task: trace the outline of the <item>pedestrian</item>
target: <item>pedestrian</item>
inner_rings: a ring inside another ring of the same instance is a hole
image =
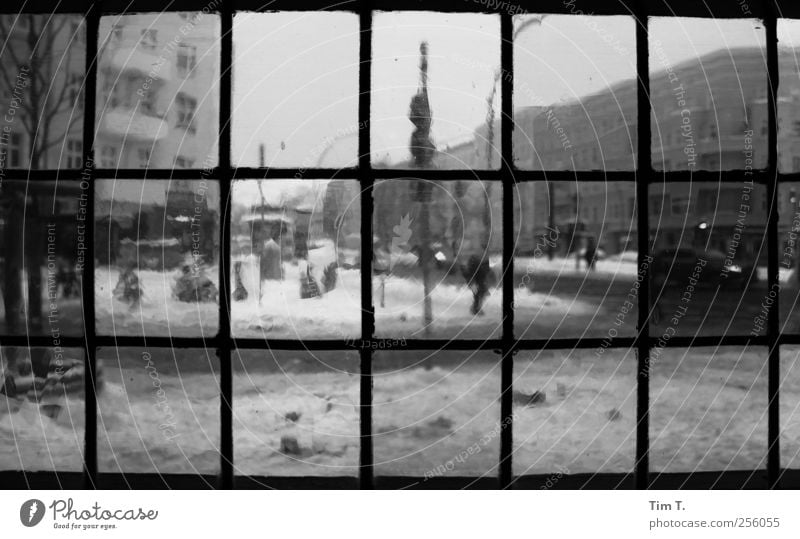
[[[473,303],[471,307],[471,313],[474,315],[482,314],[482,306],[489,292],[489,277],[491,271],[488,258],[475,254],[471,254],[462,269],[462,273],[467,283],[473,294]]]
[[[585,253],[585,259],[587,267],[587,271],[594,271],[595,269],[596,256],[597,250],[594,238],[590,236],[587,240],[587,243]]]

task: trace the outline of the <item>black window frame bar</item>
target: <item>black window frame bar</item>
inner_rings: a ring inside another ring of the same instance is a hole
[[[513,195],[518,183],[557,181],[608,181],[606,171],[526,171],[515,168],[512,153],[513,113],[513,12],[487,9],[482,3],[453,0],[346,0],[334,5],[318,0],[276,0],[265,5],[259,0],[218,0],[210,11],[220,16],[219,164],[211,170],[133,169],[99,169],[94,164],[97,66],[95,62],[100,16],[114,13],[196,11],[205,6],[195,0],[172,0],[166,8],[159,0],[63,0],[45,11],[24,0],[7,0],[0,5],[0,13],[66,13],[83,15],[86,25],[86,81],[84,87],[83,168],[79,170],[4,170],[6,179],[35,181],[80,179],[89,181],[87,241],[94,250],[94,184],[97,178],[133,179],[152,178],[199,179],[202,175],[220,183],[220,280],[219,333],[211,338],[97,335],[95,323],[94,270],[83,272],[82,294],[86,333],[80,337],[62,337],[63,347],[83,347],[86,359],[84,472],[0,471],[0,488],[391,488],[412,485],[410,478],[374,477],[372,441],[372,346],[386,341],[374,337],[375,321],[371,285],[373,189],[375,179],[418,177],[431,180],[459,180],[472,173],[479,179],[501,181],[503,198],[503,313],[501,338],[484,340],[407,340],[406,350],[494,350],[499,356],[501,368],[501,419],[509,425],[501,430],[498,478],[436,478],[416,484],[426,488],[539,488],[547,482],[548,476],[513,476],[512,402],[513,356],[520,350],[562,350],[595,349],[603,338],[517,339],[514,335],[513,302]],[[357,168],[305,170],[303,178],[358,178],[362,190],[361,271],[362,337],[347,347],[341,340],[240,339],[231,335],[229,286],[230,268],[231,182],[235,179],[293,177],[297,169],[236,167],[231,164],[232,56],[233,15],[238,11],[311,11],[316,10],[351,11],[360,16],[359,122],[370,125],[372,19],[373,11],[429,11],[493,13],[501,17],[501,167],[496,170],[425,170],[371,169],[369,129],[359,130],[359,158]],[[576,7],[588,15],[628,15],[636,21],[637,83],[637,170],[613,173],[614,181],[634,182],[636,193],[639,266],[649,250],[648,185],[659,182],[740,181],[747,179],[766,186],[769,205],[767,228],[768,286],[778,284],[778,182],[800,182],[800,172],[782,173],[777,168],[777,108],[778,68],[777,19],[800,18],[800,4],[786,1],[755,0],[748,4],[752,14],[744,15],[738,3],[724,0],[626,0],[571,3],[557,0],[518,3],[529,13],[571,14]],[[745,175],[744,171],[657,171],[652,168],[649,87],[648,18],[656,16],[674,17],[759,18],[765,23],[767,66],[768,153],[767,168]],[[359,478],[235,476],[233,449],[232,353],[240,349],[265,350],[360,350],[360,426],[361,440]],[[96,352],[99,347],[214,347],[220,360],[221,467],[217,476],[166,474],[97,474],[97,447]],[[649,351],[657,339],[649,335],[649,278],[641,282],[636,335],[614,338],[609,347],[637,350],[637,420],[635,468],[628,473],[567,475],[553,488],[780,488],[800,485],[800,471],[780,468],[779,433],[780,346],[800,344],[800,335],[781,332],[777,297],[768,317],[767,334],[757,337],[736,335],[671,338],[666,347],[748,346],[766,348],[768,355],[768,436],[767,469],[698,473],[656,473],[649,471]],[[0,346],[45,347],[53,345],[47,335],[1,335]]]

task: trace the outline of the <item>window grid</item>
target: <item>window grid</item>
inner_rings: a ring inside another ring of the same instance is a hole
[[[11,488],[94,488],[114,485],[181,488],[234,487],[231,352],[237,349],[348,350],[358,346],[361,360],[361,439],[359,487],[375,487],[372,465],[372,351],[365,343],[382,342],[374,337],[375,322],[371,284],[373,189],[375,179],[415,176],[432,180],[461,179],[465,171],[371,169],[369,129],[359,130],[359,167],[350,169],[309,169],[303,176],[309,178],[357,177],[366,196],[361,196],[362,304],[362,337],[349,347],[338,340],[309,341],[235,338],[231,336],[229,292],[230,271],[231,183],[234,178],[284,178],[294,174],[294,169],[235,168],[231,166],[232,31],[234,11],[265,9],[248,0],[222,0],[215,8],[221,19],[219,141],[219,165],[204,176],[219,181],[221,198],[220,314],[218,335],[210,338],[188,338],[96,335],[93,270],[83,272],[84,337],[62,337],[63,346],[85,347],[87,365],[84,469],[81,480],[75,473],[0,472],[4,484]],[[110,474],[98,483],[97,448],[96,351],[103,346],[214,347],[221,362],[221,472],[218,478],[135,474]],[[603,338],[516,339],[513,332],[513,191],[517,183],[552,181],[609,181],[605,171],[522,171],[514,169],[512,151],[513,111],[513,77],[501,77],[501,169],[474,172],[480,180],[501,180],[503,191],[503,317],[501,338],[486,340],[408,340],[406,349],[495,350],[501,360],[501,419],[509,422],[501,432],[499,478],[488,485],[503,488],[533,484],[512,476],[512,401],[513,355],[520,350],[597,348]],[[637,79],[637,171],[613,173],[615,181],[636,182],[637,231],[640,268],[649,249],[648,185],[655,182],[740,181],[746,176],[743,171],[656,172],[651,165],[648,36],[648,16],[743,17],[739,5],[718,0],[703,2],[620,1],[616,3],[596,2],[584,14],[607,15],[633,15],[636,20]],[[659,474],[658,488],[756,485],[778,488],[780,478],[798,478],[800,474],[780,469],[779,432],[779,346],[800,344],[800,335],[781,333],[777,296],[769,313],[766,336],[674,337],[666,347],[768,346],[768,447],[766,480],[757,477],[762,470],[708,474]],[[120,180],[153,177],[200,179],[202,170],[102,169],[95,166],[94,138],[99,24],[102,14],[135,10],[128,2],[106,1],[101,5],[77,1],[59,3],[56,12],[86,14],[86,78],[84,94],[83,167],[78,170],[4,170],[6,178],[31,180],[74,179],[89,181],[87,219],[94,224],[94,178],[110,176]],[[766,0],[750,5],[754,17],[762,17],[766,30],[768,135],[767,169],[747,174],[747,179],[766,186],[769,211],[767,227],[768,286],[778,284],[778,182],[800,181],[800,173],[777,172],[777,118],[776,101],[778,78],[777,18],[800,17],[800,5],[780,5]],[[566,477],[558,488],[602,487],[652,488],[648,465],[649,431],[649,384],[648,353],[656,339],[649,335],[649,283],[647,277],[640,283],[637,336],[614,338],[610,348],[637,348],[637,421],[635,469],[631,473]],[[359,11],[361,25],[359,88],[371,88],[372,10],[419,10],[422,6],[411,0],[352,0],[336,8]],[[356,486],[351,480],[318,478],[236,478],[236,486],[313,487]],[[505,74],[513,73],[513,13],[501,11],[501,65]],[[1,336],[4,346],[50,346],[48,336]],[[487,12],[480,4],[440,1],[423,7],[432,10]],[[571,7],[560,1],[544,0],[529,11],[569,14]],[[280,0],[268,9],[302,11],[327,8],[312,0],[300,5]],[[370,121],[371,92],[362,90],[359,99],[359,122]],[[484,484],[471,479],[441,479],[430,485],[475,487]],[[192,0],[179,0],[170,5],[168,11],[191,11],[199,8]],[[160,4],[147,0],[136,2],[135,11],[162,11]],[[0,11],[10,13],[29,10],[22,1],[11,0]],[[87,229],[87,241],[94,249],[94,226]],[[380,478],[378,486],[391,486],[391,478]]]

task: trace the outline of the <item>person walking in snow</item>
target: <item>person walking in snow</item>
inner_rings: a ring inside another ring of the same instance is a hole
[[[586,249],[585,254],[585,259],[587,267],[587,271],[595,271],[595,265],[597,252],[597,248],[593,237],[589,237],[587,241]]]

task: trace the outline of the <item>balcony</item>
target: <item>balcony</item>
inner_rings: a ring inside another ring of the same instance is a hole
[[[160,140],[167,136],[169,129],[167,122],[162,118],[143,114],[134,109],[124,108],[113,108],[105,111],[102,115],[98,130],[98,135],[125,139],[132,142],[141,141],[151,142]]]
[[[151,52],[145,51],[138,47],[124,47],[113,52],[110,64],[111,69],[119,72],[132,73],[153,79],[153,81],[168,81],[172,79],[173,73],[173,69],[172,62],[166,58],[157,54]]]

